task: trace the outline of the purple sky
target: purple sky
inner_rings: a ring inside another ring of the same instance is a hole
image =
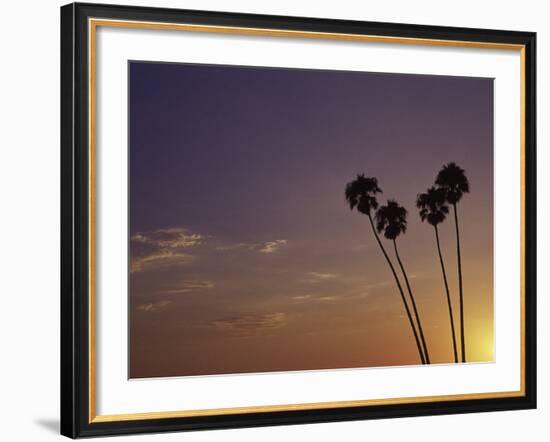
[[[468,333],[472,340],[472,359],[492,359],[493,79],[134,62],[130,63],[130,139],[131,357],[131,377],[371,366],[416,363],[415,352],[395,287],[364,216],[349,211],[344,199],[344,187],[358,172],[377,177],[384,192],[379,199],[395,198],[409,210],[409,231],[399,242],[407,270],[411,274],[436,361],[449,361],[448,317],[431,227],[421,223],[414,205],[416,195],[431,185],[442,164],[453,160],[466,170],[472,190],[460,204]],[[456,285],[452,220],[447,220],[440,230],[453,293]]]

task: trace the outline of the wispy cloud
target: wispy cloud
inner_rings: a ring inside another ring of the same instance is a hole
[[[231,244],[223,244],[215,247],[216,250],[221,251],[232,251],[240,249],[254,250],[259,252],[268,254],[276,252],[282,247],[288,244],[288,240],[282,239],[278,239],[276,240],[263,242],[253,243],[242,242]]]
[[[215,287],[215,283],[211,281],[187,280],[180,283],[176,286],[172,288],[161,290],[160,293],[165,294],[183,294],[201,291],[211,289]]]
[[[432,276],[428,275],[424,273],[414,272],[413,272],[409,274],[409,279],[413,279],[417,280],[422,279],[432,279]]]
[[[145,313],[155,313],[160,312],[166,309],[172,302],[173,301],[163,300],[162,301],[152,302],[139,305],[138,306],[137,308],[141,311]]]
[[[191,232],[187,228],[177,227],[175,228],[170,228],[160,229],[150,232],[143,233],[141,232],[137,233],[131,237],[131,241],[147,244],[161,248],[184,248],[193,246],[202,243],[206,236],[196,233]]]
[[[234,244],[220,245],[215,247],[216,250],[221,251],[230,251],[242,248],[251,248],[252,246],[251,244],[247,243],[236,243]]]
[[[388,280],[378,282],[364,285],[359,285],[356,290],[354,296],[360,299],[364,299],[372,296],[379,292],[382,293],[380,290],[394,285],[395,282]]]
[[[335,295],[325,295],[321,296],[317,295],[306,294],[304,295],[300,295],[292,296],[290,299],[296,303],[308,303],[325,302],[334,301],[339,299],[342,297]]]
[[[331,280],[334,280],[338,275],[332,273],[312,272],[307,272],[306,277],[300,280],[300,282],[304,283],[313,284],[324,282]]]
[[[270,241],[265,243],[258,248],[259,252],[264,253],[273,253],[279,250],[282,246],[286,245],[288,241],[283,239],[279,239],[279,240]]]
[[[179,253],[169,250],[164,249],[141,256],[132,257],[131,261],[130,270],[131,273],[139,272],[152,267],[158,268],[161,267],[186,264],[194,260],[194,256],[186,253]]]
[[[207,325],[217,330],[224,332],[228,332],[236,336],[252,336],[258,333],[278,329],[285,326],[287,321],[287,317],[285,313],[274,313],[270,314],[233,316],[214,320],[208,322]]]
[[[313,272],[309,272],[308,274],[313,277],[320,280],[324,280],[336,278],[337,276],[336,274],[328,273]]]
[[[395,284],[395,282],[388,280],[384,280],[386,281],[382,281],[375,283],[369,284],[364,286],[365,289],[368,290],[376,289],[386,287]]]
[[[141,232],[137,233],[130,238],[132,245],[131,249],[132,253],[130,269],[131,273],[139,272],[147,269],[154,268],[186,264],[194,260],[194,256],[186,250],[203,243],[206,237],[198,233],[192,232],[188,229],[180,227],[175,228],[158,229],[150,232]]]

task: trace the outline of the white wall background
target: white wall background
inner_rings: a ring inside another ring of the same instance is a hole
[[[0,45],[2,60],[0,71],[0,355],[0,439],[10,441],[46,441],[58,438],[59,380],[59,45],[59,6],[64,3],[57,0],[28,0],[3,4]],[[543,276],[545,259],[550,248],[548,236],[542,227],[550,221],[550,205],[544,199],[544,192],[550,185],[550,174],[542,174],[549,155],[545,147],[550,132],[545,126],[550,93],[546,84],[550,74],[548,57],[550,42],[550,14],[545,1],[467,0],[448,2],[432,0],[394,0],[390,2],[281,0],[265,2],[249,0],[149,0],[141,1],[121,0],[125,4],[379,21],[537,31],[538,36],[539,256],[539,410],[326,424],[127,437],[123,440],[249,441],[310,440],[380,440],[467,441],[486,440],[511,441],[526,439],[545,440],[550,432],[550,385],[545,375],[548,368],[550,329],[548,321],[541,320],[550,307],[545,295],[548,278]]]

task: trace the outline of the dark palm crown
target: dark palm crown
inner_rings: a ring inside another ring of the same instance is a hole
[[[407,224],[407,211],[404,207],[399,205],[395,200],[388,200],[387,204],[382,206],[377,210],[376,215],[377,230],[381,233],[384,232],[385,237],[392,240],[401,234],[406,232]]]
[[[464,193],[469,193],[469,182],[465,174],[464,169],[460,168],[456,163],[452,162],[443,166],[443,167],[438,174],[435,183],[446,192],[446,198],[449,203],[456,204],[462,197]]]
[[[382,192],[378,185],[377,179],[373,177],[367,177],[363,174],[359,175],[357,175],[356,179],[348,183],[345,190],[345,197],[352,211],[355,207],[360,212],[369,216],[371,210],[376,210],[378,207],[378,202],[375,195]]]
[[[416,205],[419,210],[419,213],[422,221],[426,221],[431,225],[435,226],[444,221],[449,211],[449,208],[446,203],[447,198],[446,191],[443,189],[432,186],[424,193],[422,193],[417,196]]]

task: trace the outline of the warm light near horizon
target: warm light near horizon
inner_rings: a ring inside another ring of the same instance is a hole
[[[495,360],[495,350],[493,334],[481,332],[481,333],[474,333],[475,338],[471,339],[468,345],[470,349],[468,356],[468,360],[474,362],[490,362]]]

